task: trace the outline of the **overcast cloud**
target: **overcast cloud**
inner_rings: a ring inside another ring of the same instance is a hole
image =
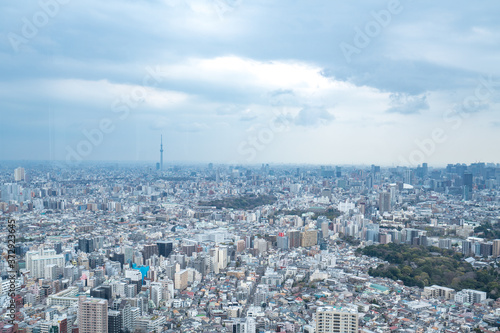
[[[442,129],[446,137],[424,161],[434,165],[458,162],[500,162],[500,151],[490,147],[499,140],[500,107],[500,3],[496,1],[390,1],[202,0],[109,1],[43,0],[39,2],[3,1],[0,7],[0,160],[76,160],[69,152],[76,152],[81,160],[158,161],[159,141],[162,134],[167,163],[191,162],[238,163],[402,164],[418,146],[416,142],[431,138],[434,128]]]

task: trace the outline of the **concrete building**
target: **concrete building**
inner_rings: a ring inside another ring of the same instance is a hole
[[[304,247],[308,247],[312,246],[317,245],[317,237],[318,231],[316,230],[308,230],[302,233],[301,234],[301,246]]]
[[[61,268],[64,267],[65,262],[63,254],[56,254],[56,251],[52,249],[43,249],[43,248],[38,251],[30,251],[26,253],[26,268],[31,272],[31,276],[36,279],[39,278],[46,278],[46,272],[45,267],[49,265],[56,265]]]
[[[455,298],[455,302],[460,303],[468,303],[472,304],[475,303],[479,303],[485,300],[486,300],[487,296],[486,292],[468,289],[464,289],[456,293]]]
[[[424,287],[424,289],[423,296],[429,298],[443,298],[449,300],[453,299],[455,295],[455,290],[451,288],[444,287],[436,285],[435,285],[428,287]]]
[[[182,290],[186,289],[188,285],[188,277],[189,273],[187,269],[185,269],[175,273],[175,282],[174,280],[175,285],[175,289]]]
[[[325,307],[321,307],[317,309],[316,316],[316,333],[358,333],[358,312],[348,308]]]
[[[78,323],[79,333],[108,333],[108,304],[107,300],[101,299],[89,299],[85,296],[80,296],[78,303]]]
[[[16,182],[19,181],[25,181],[25,169],[21,167],[19,167],[14,170],[14,178]]]

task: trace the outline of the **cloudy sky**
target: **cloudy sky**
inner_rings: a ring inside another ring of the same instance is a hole
[[[327,0],[132,0],[108,1],[42,0],[38,1],[2,1],[0,7],[0,160],[46,160],[91,161],[95,160],[158,161],[161,134],[163,138],[166,162],[355,164],[410,165],[426,162],[432,165],[461,162],[500,162],[500,39],[499,2],[490,0],[480,2],[460,1],[363,0],[353,1]]]

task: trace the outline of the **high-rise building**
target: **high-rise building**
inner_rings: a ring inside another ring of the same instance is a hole
[[[19,167],[14,170],[14,177],[15,181],[25,181],[25,169],[21,167]]]
[[[78,307],[78,323],[79,333],[108,333],[108,304],[107,300],[103,299],[95,299],[89,298],[89,299],[85,296],[79,296]]]
[[[497,257],[500,256],[500,239],[496,239],[492,241],[493,245],[492,254],[493,257]]]
[[[304,247],[308,247],[312,246],[317,245],[318,236],[318,230],[308,230],[301,233],[301,246]]]
[[[193,268],[201,274],[204,275],[206,274],[206,258],[201,256],[200,256],[195,259],[191,260],[190,265],[191,263],[192,268]]]
[[[473,245],[472,241],[464,240],[462,242],[462,252],[465,256],[469,256],[469,255],[473,254],[473,249],[472,251]]]
[[[157,242],[158,250],[158,254],[166,258],[169,256],[173,249],[173,243],[168,241],[159,241]]]
[[[277,238],[277,246],[279,249],[286,250],[288,249],[288,237],[283,234],[285,233],[279,233],[278,237]]]
[[[238,240],[236,244],[237,244],[237,252],[243,252],[245,249],[245,241],[243,240]]]
[[[191,245],[183,245],[182,247],[182,251],[187,257],[191,257],[195,251],[195,245],[193,244],[189,244]]]
[[[117,299],[111,304],[111,309],[119,312],[120,314],[121,322],[121,326],[122,330],[126,332],[127,331],[132,332],[133,330],[134,324],[131,305],[130,305],[128,301],[123,299]]]
[[[119,311],[113,310],[109,310],[108,313],[108,333],[120,333],[120,332],[122,328],[122,321],[121,314]]]
[[[300,237],[300,231],[298,230],[289,230],[287,233],[287,234],[289,241],[289,248],[296,248],[301,246]]]
[[[88,253],[90,253],[94,251],[94,240],[92,239],[79,239],[78,242],[80,251]]]
[[[468,187],[469,191],[472,191],[473,179],[473,174],[470,172],[464,172],[463,177],[463,185]]]
[[[228,247],[226,246],[220,246],[218,249],[218,259],[219,269],[226,269],[228,264]]]
[[[159,255],[158,249],[158,245],[154,244],[145,244],[142,252],[144,260],[145,261],[155,254],[158,255]]]
[[[163,288],[162,283],[158,282],[152,282],[150,286],[150,298],[156,307],[159,307],[161,302],[163,298]]]
[[[325,307],[321,307],[317,309],[316,316],[316,333],[358,333],[358,315],[357,311],[347,308]]]
[[[329,222],[327,221],[323,221],[321,224],[321,228],[322,236],[323,238],[327,238],[329,234]]]
[[[175,289],[183,290],[187,288],[188,284],[188,277],[189,273],[188,270],[184,269],[186,270],[182,270],[176,273],[175,274],[174,279],[175,277]]]
[[[389,192],[381,192],[379,195],[379,210],[380,214],[383,214],[385,212],[390,212],[391,210],[391,196]]]
[[[404,176],[404,182],[407,184],[413,185],[413,170],[411,169],[409,169],[405,171]]]

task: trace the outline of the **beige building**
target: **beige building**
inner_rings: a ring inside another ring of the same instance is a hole
[[[493,246],[492,253],[493,257],[499,257],[500,255],[500,239],[497,239],[493,240]]]
[[[435,285],[428,287],[424,287],[424,289],[423,296],[429,298],[440,298],[440,297],[444,298],[448,300],[453,299],[455,295],[455,290],[451,288],[444,287],[436,285]]]
[[[189,273],[187,269],[185,269],[175,273],[174,279],[175,278],[174,284],[175,282],[175,289],[182,290],[186,289],[188,285],[188,281]]]
[[[358,333],[358,315],[357,311],[348,308],[334,307],[318,307],[316,314],[316,333]]]
[[[317,237],[318,231],[316,230],[308,230],[301,233],[301,246],[304,247],[308,247],[312,246],[317,245]]]
[[[108,303],[106,299],[95,299],[89,298],[88,300],[86,296],[80,296],[78,303],[78,323],[79,333],[108,333]]]

